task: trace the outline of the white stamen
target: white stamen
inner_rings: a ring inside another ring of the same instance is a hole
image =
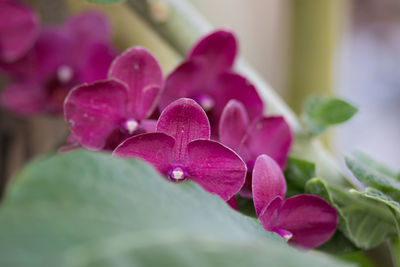
[[[73,70],[70,66],[66,65],[63,65],[59,67],[57,71],[57,76],[60,82],[61,81],[62,83],[66,83],[68,82],[72,79],[73,75]]]
[[[171,178],[175,179],[176,180],[180,180],[184,178],[184,174],[183,170],[179,167],[175,167],[172,171],[171,174]]]
[[[286,242],[288,242],[293,236],[293,234],[285,234],[283,237]]]
[[[131,134],[136,130],[138,126],[138,122],[136,120],[132,119],[128,120],[127,120],[125,124],[126,124],[126,129],[128,130],[129,134]]]

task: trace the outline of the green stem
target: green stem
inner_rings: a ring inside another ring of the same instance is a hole
[[[146,21],[167,41],[180,53],[184,55],[188,52],[192,45],[202,36],[212,30],[212,26],[186,1],[178,0],[127,0],[127,4],[134,8],[139,15]],[[333,158],[320,144],[317,140],[311,140],[305,131],[294,113],[268,84],[247,64],[243,60],[239,60],[236,65],[236,69],[250,80],[257,88],[261,96],[267,105],[269,114],[278,114],[284,116],[297,136],[292,155],[298,157],[315,162],[317,166],[317,174],[330,184],[347,188],[350,186],[349,181],[342,174],[338,165]]]

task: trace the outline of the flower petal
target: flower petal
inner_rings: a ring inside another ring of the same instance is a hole
[[[207,62],[207,66],[210,72],[220,72],[231,68],[235,59],[237,52],[237,42],[235,37],[233,33],[229,31],[225,30],[220,30],[213,32],[201,39],[193,48],[188,57],[190,59],[197,58],[201,58]]]
[[[231,208],[237,211],[238,211],[238,207],[236,197],[234,196],[232,197],[227,201],[226,202]]]
[[[255,209],[258,216],[260,213],[272,200],[278,196],[284,199],[286,191],[286,184],[285,179],[281,170],[278,164],[270,157],[266,155],[260,155],[256,160],[253,171],[252,182],[252,186],[253,198]]]
[[[263,103],[256,90],[254,86],[248,82],[245,78],[237,74],[233,73],[224,73],[219,75],[217,79],[208,92],[212,95],[215,102],[215,105],[210,116],[210,121],[212,125],[218,126],[219,119],[224,108],[227,103],[232,99],[234,99],[242,103],[246,109],[248,115],[251,120],[261,116],[263,112]]]
[[[115,57],[116,53],[111,45],[107,43],[96,43],[92,45],[91,44],[90,48],[84,56],[83,58],[83,62],[78,66],[81,79],[84,82],[90,83],[99,80],[106,79],[108,71],[112,61]]]
[[[39,33],[39,19],[33,11],[27,7],[12,0],[2,0],[0,3],[0,59],[9,62],[16,60],[25,54],[33,45]]]
[[[325,200],[317,196],[302,194],[286,199],[281,206],[277,227],[291,232],[293,235],[289,242],[303,248],[310,249],[317,247],[330,239],[334,233],[336,229],[338,221],[337,211]]]
[[[258,215],[258,217],[260,221],[264,228],[268,231],[273,231],[276,226],[278,219],[280,208],[284,200],[281,196],[277,196],[271,200],[262,210]]]
[[[144,90],[150,86],[162,87],[163,80],[161,68],[158,62],[148,50],[140,47],[132,47],[123,53],[114,60],[109,71],[109,76],[119,80],[127,84],[130,99],[128,108],[128,112],[138,119],[139,115],[148,112],[144,111],[141,104],[144,100],[145,97]]]
[[[153,85],[149,85],[143,89],[142,96],[142,100],[139,104],[137,108],[138,113],[137,115],[137,119],[140,120],[144,118],[148,118],[153,112],[157,106],[157,103],[161,93],[161,88],[158,86]]]
[[[151,164],[163,175],[167,175],[170,168],[173,147],[175,142],[173,138],[163,133],[148,133],[144,134],[141,134],[130,138],[126,140],[115,149],[113,153],[115,156],[127,158],[139,158],[146,161]]]
[[[235,195],[240,189],[244,183],[246,171],[246,166],[239,156],[232,150],[217,142],[208,140],[196,140],[188,144],[188,172],[190,176],[190,179],[195,181],[203,187],[206,191],[217,194],[226,201]]]
[[[34,115],[44,110],[46,103],[46,96],[44,90],[41,85],[34,83],[15,83],[5,87],[1,95],[1,105],[6,108],[21,115],[27,116]]]
[[[194,100],[186,98],[181,98],[168,105],[161,114],[157,124],[156,131],[165,133],[173,137],[176,142],[176,146],[174,150],[174,157],[176,161],[183,164],[185,162],[187,154],[187,145],[192,141],[198,139],[210,139],[210,126],[206,115],[204,111]]]
[[[140,126],[144,131],[148,133],[155,132],[156,130],[157,121],[155,120],[142,120],[140,124]]]
[[[111,27],[106,18],[102,13],[95,11],[87,11],[70,18],[63,26],[61,29],[71,42],[71,46],[68,55],[69,60],[76,66],[82,65],[88,53],[92,53],[93,44],[100,44],[98,43],[107,44],[111,42]],[[91,66],[95,68],[98,66]],[[106,77],[102,77],[104,80]]]
[[[165,82],[164,90],[160,99],[159,105],[162,110],[171,103],[176,100],[180,98],[189,97],[194,97],[197,91],[202,90],[207,87],[207,80],[204,76],[203,66],[198,62],[193,60],[189,60],[184,62],[180,65],[170,74],[168,76]]]
[[[283,117],[278,116],[276,117],[267,117],[261,118],[253,122],[249,127],[240,149],[240,151],[245,150],[244,154],[248,154],[244,156],[246,161],[254,161],[257,156],[261,154],[266,154],[273,158],[278,163],[282,170],[285,168],[286,162],[293,140],[293,136],[290,127]]]
[[[249,121],[246,111],[243,105],[239,102],[235,100],[230,100],[224,109],[222,113],[221,118],[219,125],[219,140],[225,145],[237,151],[242,140],[246,132]]]
[[[66,121],[70,124],[71,131],[77,140],[81,145],[94,150],[102,149],[106,144],[106,140],[116,128],[120,127],[120,123],[126,118],[125,113],[127,94],[127,90],[124,85],[116,81],[110,80],[104,80],[88,85],[82,85],[72,90],[65,101],[64,109]]]

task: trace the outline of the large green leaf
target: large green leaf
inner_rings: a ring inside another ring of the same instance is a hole
[[[354,106],[347,102],[341,99],[335,98],[329,99],[319,96],[308,99],[305,108],[304,116],[303,117],[305,121],[308,128],[312,134],[320,134],[325,131],[328,126],[339,124],[345,122],[351,118],[357,113],[358,109]]]
[[[392,208],[398,215],[396,216],[400,216],[400,203],[392,199],[391,197],[376,189],[374,188],[368,187],[363,191],[352,190],[349,192],[359,195],[381,202]]]
[[[274,234],[266,232],[256,220],[241,214],[233,210],[217,196],[209,194],[193,183],[173,184],[160,177],[151,167],[142,162],[119,159],[105,154],[81,151],[76,151],[35,162],[25,169],[9,192],[0,209],[0,266],[14,267],[95,266],[238,266],[338,266],[343,264],[325,255],[314,252],[305,254],[290,247]]]
[[[304,193],[305,187],[306,182],[310,179],[316,176],[316,168],[314,163],[294,157],[290,157],[288,161],[287,166],[284,173],[287,184],[287,190],[286,197],[290,197],[295,195]]]

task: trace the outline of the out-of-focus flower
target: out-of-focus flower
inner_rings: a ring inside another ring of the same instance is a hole
[[[236,151],[243,158],[247,165],[248,171],[245,184],[241,191],[241,195],[247,197],[251,197],[251,176],[255,160],[259,155],[266,154],[273,158],[279,165],[282,170],[285,168],[286,162],[293,140],[293,135],[288,124],[283,117],[279,116],[259,117],[251,122],[248,116],[245,108],[242,103],[235,100],[231,100],[227,104],[222,113],[219,125],[219,139],[222,143]]]
[[[254,204],[256,212],[261,223],[266,230],[275,232],[294,245],[304,249],[312,249],[322,244],[330,239],[334,233],[336,229],[338,221],[337,211],[325,200],[317,196],[303,194],[285,199],[286,187],[286,183],[280,167],[272,158],[266,155],[262,155],[257,158],[254,166],[252,187]]]
[[[6,87],[1,96],[1,105],[21,115],[33,115],[43,112],[54,114],[62,113],[64,98],[72,87],[84,82],[89,82],[106,78],[108,68],[115,54],[110,42],[111,34],[110,27],[106,19],[100,12],[86,12],[70,19],[63,25],[59,27],[43,27],[35,44],[25,56],[13,63],[0,63],[0,69],[13,78],[11,83]]]
[[[193,98],[206,111],[210,121],[213,134],[217,131],[217,127],[220,116],[224,107],[229,100],[235,99],[243,103],[251,119],[261,116],[263,111],[263,103],[258,94],[254,86],[248,82],[245,78],[231,71],[237,52],[237,42],[233,33],[225,30],[218,30],[206,36],[202,39],[194,46],[184,62],[180,65],[167,77],[163,94],[160,101],[160,105],[161,109],[165,108],[168,104],[177,99],[184,97]]]
[[[210,141],[210,126],[205,112],[196,102],[191,99],[183,98],[172,102],[161,114],[156,127],[156,132],[143,134],[129,138],[116,148],[114,155],[121,157],[127,157],[140,158],[152,164],[159,172],[170,180],[175,182],[179,182],[188,179],[196,182],[204,188],[205,190],[218,195],[227,202],[230,199],[239,191],[244,182],[246,171],[246,167],[244,163],[238,155],[230,149],[215,141]]]
[[[71,138],[84,147],[95,150],[112,150],[127,138],[140,133],[155,131],[156,121],[147,119],[153,112],[157,105],[159,96],[161,92],[163,80],[161,68],[156,59],[145,48],[134,47],[129,49],[114,60],[109,71],[109,79],[81,85],[72,90],[66,99],[64,109],[66,121],[70,124],[72,134]]]
[[[39,32],[39,20],[35,13],[27,7],[13,0],[0,0],[0,61],[7,62],[11,62],[16,60],[22,56],[32,47],[38,36]]]

